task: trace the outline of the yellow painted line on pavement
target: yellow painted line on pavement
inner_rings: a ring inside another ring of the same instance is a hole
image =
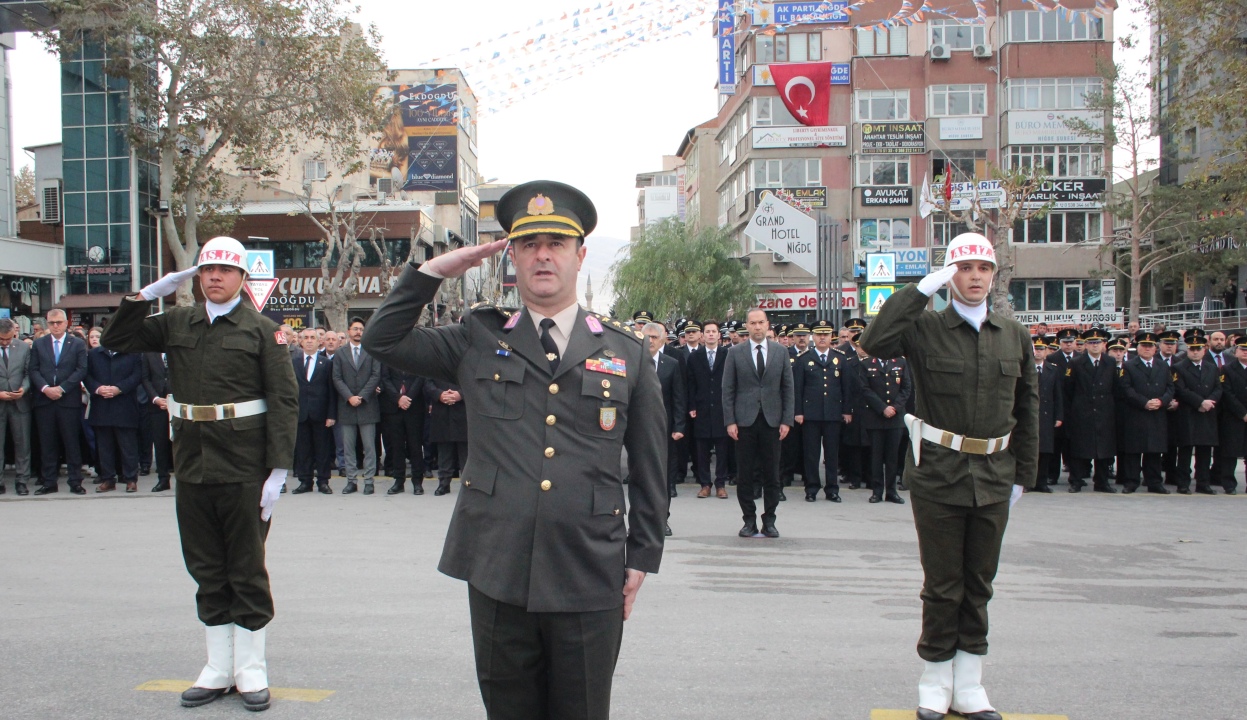
[[[869,720],[914,720],[916,710],[912,709],[905,710],[873,709]],[[1067,715],[1035,714],[1002,713],[1002,720],[1069,720]],[[950,712],[947,717],[954,720],[962,716],[955,713]]]
[[[328,690],[293,688],[282,688],[270,687],[270,694],[273,699],[315,703],[325,699],[332,695],[336,691]],[[193,681],[169,679],[147,681],[134,689],[141,691],[181,693],[192,686]]]

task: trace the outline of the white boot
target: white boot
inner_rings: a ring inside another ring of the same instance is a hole
[[[194,684],[195,687],[214,689],[228,688],[234,686],[234,623],[206,627],[208,661]]]
[[[256,692],[268,688],[267,669],[265,654],[265,629],[250,631],[240,626],[234,625],[234,636],[233,675],[235,685],[240,692]]]
[[[954,679],[953,660],[939,662],[925,661],[925,668],[919,680],[919,707],[934,711],[941,714],[947,713],[953,698],[954,688]]]
[[[981,683],[982,678],[983,656],[971,654],[958,649],[952,661],[953,698],[951,705],[953,710],[965,714],[994,710]]]

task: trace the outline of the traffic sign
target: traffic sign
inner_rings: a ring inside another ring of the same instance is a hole
[[[817,223],[813,218],[781,200],[773,193],[765,192],[759,201],[758,205],[745,230],[745,235],[761,244],[812,275],[818,275],[816,248]]]
[[[896,257],[891,251],[886,253],[868,253],[866,263],[868,283],[890,283],[895,282],[896,274]]]
[[[257,280],[265,280],[274,278],[274,251],[270,250],[247,250],[246,263],[250,279]]]
[[[886,301],[894,291],[893,286],[867,286],[866,291],[866,315],[877,315]]]
[[[248,279],[244,285],[244,289],[252,300],[254,307],[258,310],[263,310],[268,300],[279,283],[278,279]]]

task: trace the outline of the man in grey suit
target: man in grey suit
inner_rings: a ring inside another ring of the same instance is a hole
[[[14,449],[15,479],[15,490],[18,495],[27,495],[30,478],[31,449],[30,444],[31,419],[30,382],[27,372],[30,353],[30,347],[24,342],[15,342],[18,332],[16,324],[10,318],[0,318],[0,475],[5,467],[4,445],[7,432],[12,431]],[[5,493],[5,485],[0,480],[0,495]]]
[[[771,538],[779,537],[775,520],[781,490],[779,480],[779,448],[794,422],[794,387],[789,353],[782,345],[766,338],[769,324],[765,311],[755,307],[745,316],[749,339],[731,348],[723,376],[723,412],[728,434],[736,443],[738,501],[742,509],[744,525],[738,534],[743,538],[758,534],[754,487],[756,472],[761,472],[764,493],[763,534]]]
[[[349,327],[349,343],[334,355],[332,375],[334,385],[339,395],[337,424],[341,426],[347,479],[342,495],[356,492],[360,470],[358,466],[356,448],[357,436],[363,447],[364,465],[363,469],[364,495],[373,495],[376,464],[375,430],[380,420],[380,408],[377,391],[380,379],[381,364],[360,346],[364,330],[364,321],[357,317],[351,319]]]

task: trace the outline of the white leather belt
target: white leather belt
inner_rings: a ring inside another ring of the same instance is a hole
[[[170,395],[167,399],[168,412],[170,416],[195,422],[207,422],[247,417],[266,413],[267,405],[264,399],[249,400],[244,402],[215,405],[194,405],[178,403]]]
[[[1011,433],[1001,437],[986,439],[973,438],[956,434],[926,425],[924,421],[911,414],[906,414],[903,419],[910,433],[911,444],[916,466],[920,464],[921,441],[925,440],[959,452],[981,455],[989,455],[1007,449]]]

